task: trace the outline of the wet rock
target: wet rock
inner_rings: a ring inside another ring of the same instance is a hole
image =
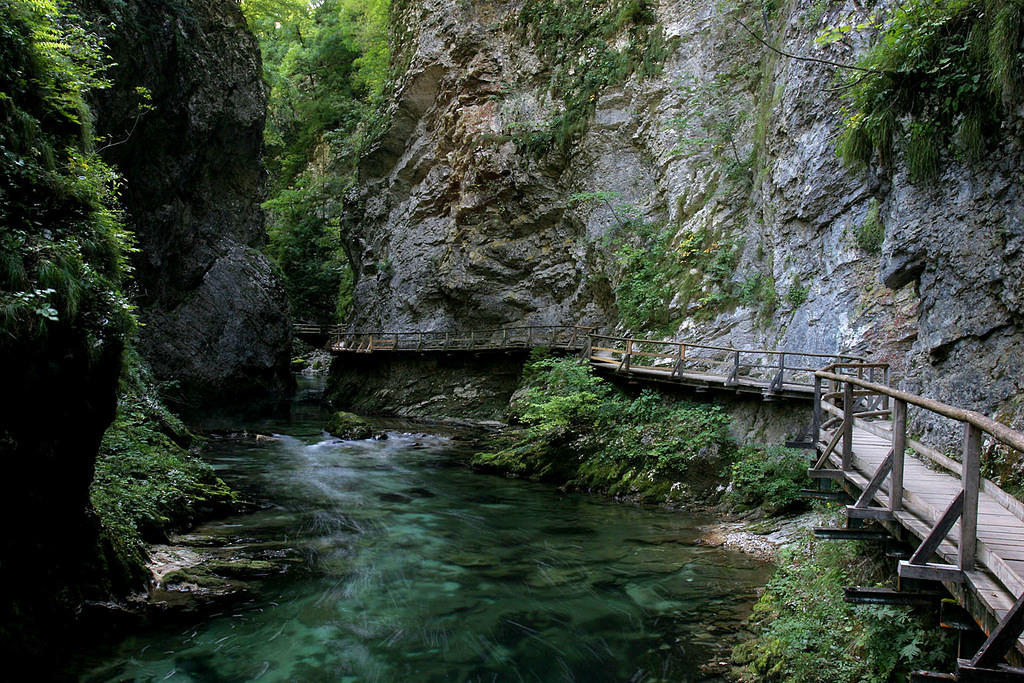
[[[329,416],[325,429],[332,435],[343,440],[361,440],[374,438],[376,432],[365,419],[349,412],[339,411]]]

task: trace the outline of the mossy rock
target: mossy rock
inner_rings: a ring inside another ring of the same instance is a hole
[[[358,440],[374,438],[375,432],[365,419],[349,412],[339,411],[327,418],[326,431],[338,438],[345,440]]]

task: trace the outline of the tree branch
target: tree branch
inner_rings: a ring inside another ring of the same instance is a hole
[[[797,60],[823,64],[839,68],[874,74],[884,74],[885,72],[881,70],[840,63],[829,60],[812,57],[797,55],[783,51],[771,45],[753,31],[741,20],[737,18],[735,20],[743,29],[764,46],[776,53],[780,55],[788,58]]]

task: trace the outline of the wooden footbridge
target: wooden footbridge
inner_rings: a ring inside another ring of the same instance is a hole
[[[598,371],[642,381],[759,394],[765,398],[813,401],[812,431],[815,453],[809,475],[819,486],[806,492],[814,498],[849,497],[846,527],[816,529],[815,534],[825,538],[895,540],[912,548],[898,564],[899,588],[894,590],[852,587],[847,590],[850,601],[908,604],[937,601],[941,594],[921,587],[942,584],[981,631],[980,646],[963,637],[956,673],[916,672],[914,678],[920,681],[1024,681],[1024,668],[1014,668],[1003,660],[1024,664],[1024,504],[981,476],[982,452],[1024,452],[1024,435],[982,415],[889,387],[889,367],[854,355],[758,349],[599,335],[592,328],[573,326],[521,326],[468,331],[350,333],[333,328],[316,330],[332,354],[385,353],[460,353],[501,352],[543,347],[578,353]],[[960,461],[909,437],[907,424],[924,418],[954,421],[963,432]]]
[[[580,354],[599,372],[624,376],[646,381],[690,386],[699,391],[716,389],[761,395],[767,399],[794,399],[812,401],[815,371],[837,362],[866,362],[862,357],[846,354],[822,354],[809,352],[750,349],[676,341],[660,341],[595,334],[593,328],[580,326],[509,326],[490,329],[449,331],[375,332],[355,333],[331,329],[313,328],[306,334],[327,339],[326,348],[333,354],[412,353],[473,353],[522,351],[541,347]],[[877,380],[887,382],[887,370],[878,369]]]

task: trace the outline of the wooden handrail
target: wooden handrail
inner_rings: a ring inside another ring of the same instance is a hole
[[[783,349],[783,350],[739,348],[683,341],[671,341],[646,339],[608,335],[592,334],[591,338],[610,340],[620,342],[632,342],[636,344],[657,344],[675,346],[683,345],[689,348],[695,348],[731,352],[739,352],[745,354],[776,355],[788,355],[819,358],[842,359],[849,359],[854,362],[850,365],[858,365],[862,362],[867,363],[866,359],[852,354],[844,353],[822,353]],[[886,364],[877,364],[881,367]]]
[[[1017,450],[1024,452],[1024,435],[988,417],[977,412],[953,406],[884,385],[847,375],[839,375],[823,371],[816,371],[816,376],[836,382],[847,382],[878,394],[882,394],[928,410],[946,417],[973,425],[1001,442]]]

